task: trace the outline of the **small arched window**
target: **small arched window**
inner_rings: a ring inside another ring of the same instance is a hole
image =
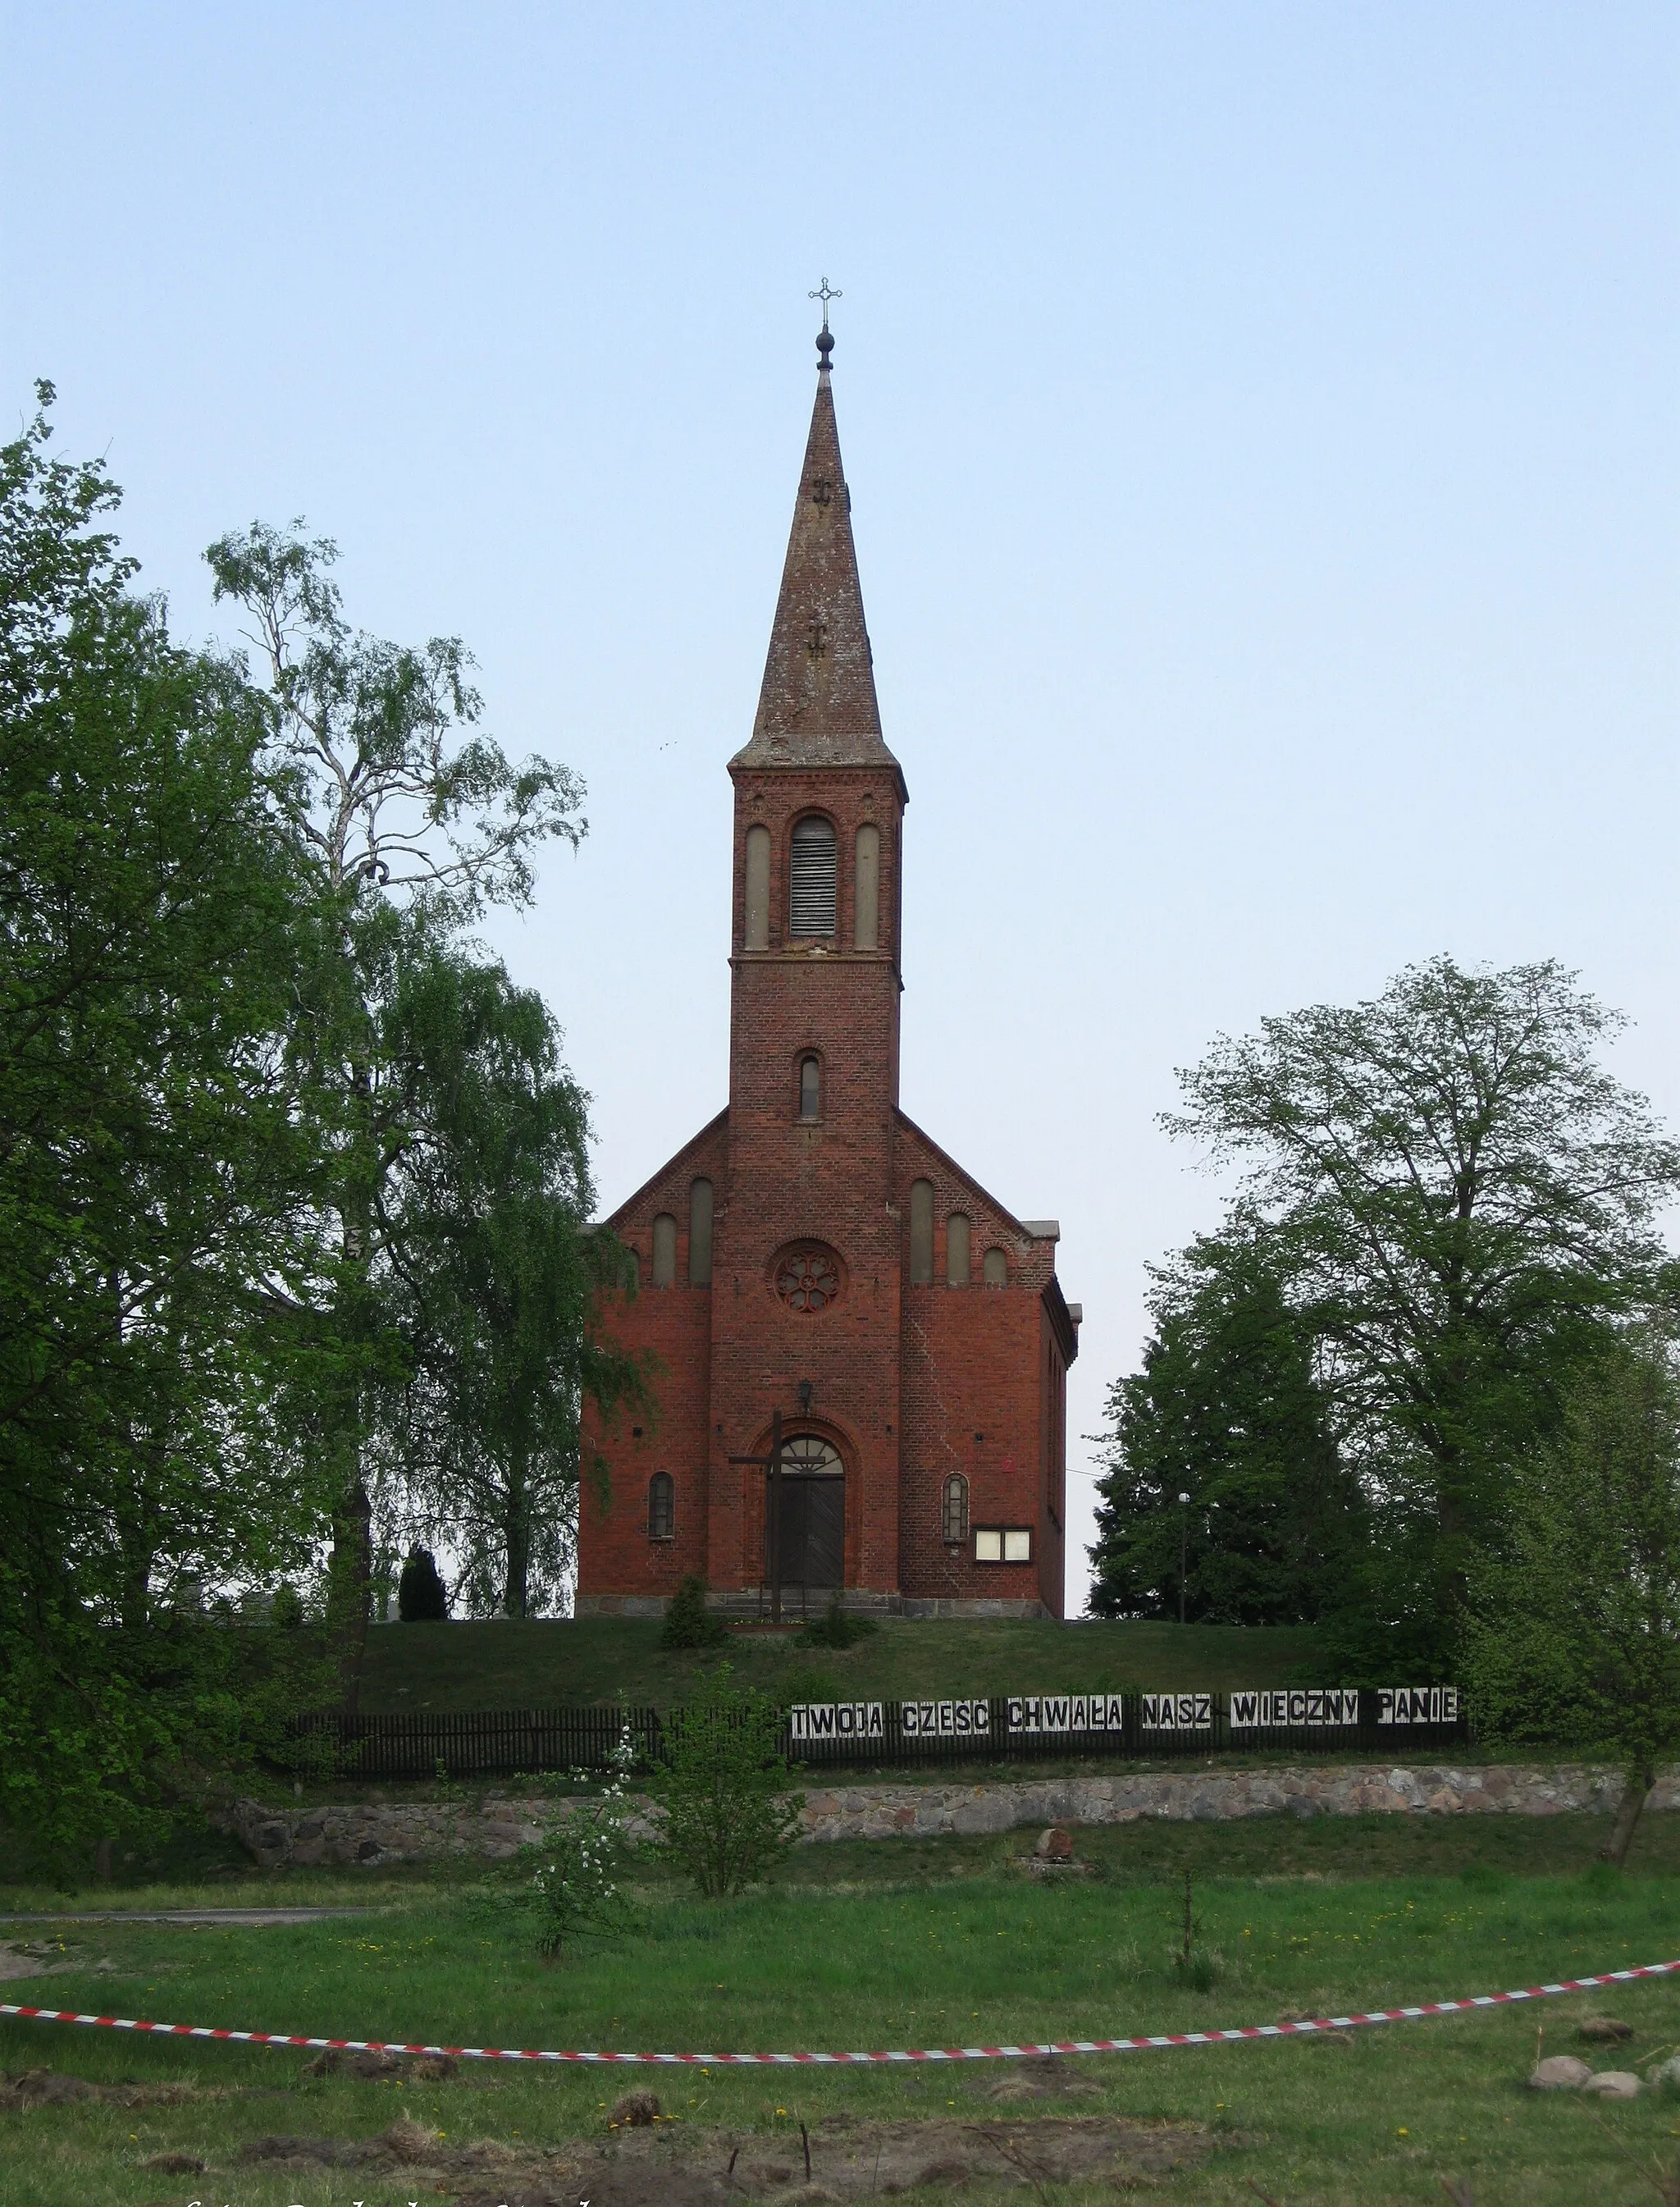
[[[942,1493],[942,1538],[948,1544],[961,1545],[967,1541],[969,1528],[969,1486],[966,1478],[960,1474],[953,1474],[945,1480]]]
[[[821,1069],[819,1059],[814,1055],[807,1055],[801,1059],[799,1068],[799,1117],[803,1120],[816,1120],[821,1115]]]
[[[910,1281],[912,1285],[931,1285],[934,1275],[934,1190],[932,1181],[924,1178],[912,1182],[910,1202]]]
[[[966,1288],[971,1282],[971,1223],[966,1214],[956,1213],[948,1217],[947,1229],[948,1286]]]
[[[796,822],[792,837],[790,874],[790,935],[794,937],[832,937],[836,930],[837,908],[836,841],[832,822],[818,816],[807,816]]]
[[[986,1250],[983,1260],[983,1281],[987,1287],[1002,1287],[1007,1284],[1007,1261],[1006,1253],[1001,1247],[993,1247]]]
[[[674,1285],[676,1266],[677,1222],[673,1214],[661,1213],[653,1221],[652,1284],[657,1289]]]
[[[670,1473],[658,1472],[649,1479],[648,1492],[648,1535],[652,1540],[669,1540],[674,1537],[674,1481]]]
[[[688,1273],[691,1287],[708,1287],[712,1281],[714,1189],[709,1177],[697,1177],[691,1185]]]

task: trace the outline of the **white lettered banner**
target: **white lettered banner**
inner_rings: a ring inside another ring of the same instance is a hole
[[[1140,1696],[1140,1728],[1145,1732],[1211,1732],[1213,1725],[1213,1697],[1211,1692],[1188,1692],[1171,1694],[1145,1694]]]
[[[1357,1726],[1360,1720],[1358,1691],[1351,1689],[1232,1691],[1229,1699],[1229,1725],[1234,1730],[1329,1729]]]
[[[796,1742],[882,1739],[884,1736],[883,1704],[877,1702],[850,1704],[795,1705],[789,1711],[791,1737]]]
[[[1122,1696],[1117,1693],[1079,1696],[1042,1696],[1010,1697],[1007,1703],[1007,1729],[1012,1733],[1121,1732],[1124,1724]]]
[[[948,1737],[990,1734],[990,1706],[985,1698],[943,1701],[905,1702],[899,1704],[899,1727],[901,1737]]]
[[[1451,1687],[1402,1689],[1382,1689],[1378,1690],[1378,1722],[1379,1726],[1435,1725],[1456,1724],[1459,1718],[1459,1690]]]

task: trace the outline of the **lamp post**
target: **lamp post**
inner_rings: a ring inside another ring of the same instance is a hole
[[[1179,1580],[1179,1621],[1181,1626],[1186,1623],[1186,1578],[1187,1565],[1187,1508],[1192,1497],[1187,1492],[1181,1492],[1177,1497],[1181,1510],[1181,1566]]]

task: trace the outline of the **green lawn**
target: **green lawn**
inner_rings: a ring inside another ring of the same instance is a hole
[[[297,1873],[219,1888],[219,1902],[304,1900],[350,1893],[382,1904],[379,1918],[268,1931],[86,1926],[63,1932],[72,1972],[8,1989],[15,2000],[194,2022],[457,2042],[669,2049],[867,2047],[1140,2033],[1427,2000],[1680,1953],[1680,1817],[1648,1819],[1624,1875],[1591,1864],[1601,1828],[1590,1818],[1104,1828],[1078,1835],[1100,1876],[1047,1890],[1013,1867],[1013,1839],[804,1848],[771,1889],[731,1904],[707,1904],[649,1872],[631,1936],[545,1968],[449,1884],[369,1883]],[[1560,2207],[1656,2198],[1649,2171],[1680,2161],[1680,2094],[1595,2107],[1522,2089],[1540,2022],[1551,2052],[1568,2049],[1583,2013],[1607,2010],[1635,2027],[1629,2048],[1598,2066],[1637,2066],[1680,2039],[1680,1986],[1664,1980],[1598,1996],[1364,2031],[1344,2042],[1288,2042],[1084,2059],[1065,2072],[1089,2096],[1001,2108],[995,2066],[876,2071],[611,2072],[470,2067],[438,2084],[305,2077],[302,2054],[123,2038],[46,2025],[0,2024],[0,2064],[226,2093],[171,2106],[85,2103],[0,2112],[0,2195],[10,2207],[84,2207],[88,2201],[229,2207],[380,2207],[426,2196],[541,2201],[541,2152],[604,2131],[610,2102],[639,2082],[686,2124],[788,2135],[832,2115],[1001,2121],[1026,2141],[1037,2116],[1114,2113],[1205,2126],[1211,2150],[1197,2170],[1159,2180],[1163,2203],[1437,2203],[1443,2178],[1471,2183],[1477,2207]],[[266,2133],[369,2138],[404,2109],[450,2140],[498,2140],[510,2174],[487,2191],[482,2179],[242,2166],[240,2142]],[[1185,1867],[1221,1976],[1206,1992],[1181,1987],[1169,1965]],[[210,2171],[188,2181],[140,2168],[165,2150],[202,2156]],[[1016,2198],[1114,2204],[1113,2188],[1043,2186]]]
[[[1315,1641],[1311,1630],[1093,1622],[888,1620],[877,1634],[845,1652],[804,1648],[796,1637],[737,1634],[726,1651],[740,1679],[794,1699],[909,1699],[916,1696],[1278,1685],[1313,1667]],[[361,1706],[370,1712],[473,1710],[621,1702],[665,1706],[682,1700],[698,1666],[716,1662],[716,1654],[663,1654],[656,1619],[595,1619],[380,1626],[370,1634]]]

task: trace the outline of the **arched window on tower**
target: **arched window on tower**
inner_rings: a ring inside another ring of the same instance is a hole
[[[676,1266],[677,1223],[673,1215],[661,1212],[653,1222],[652,1285],[656,1288],[667,1288],[674,1285]]]
[[[969,1531],[969,1486],[966,1478],[960,1474],[952,1474],[943,1483],[942,1512],[942,1538],[946,1544],[960,1545],[966,1543]]]
[[[814,1055],[807,1055],[799,1061],[799,1116],[801,1120],[814,1121],[821,1116],[821,1069],[819,1059]]]
[[[854,948],[860,951],[872,951],[879,948],[879,902],[880,830],[874,823],[864,823],[857,832],[854,908]]]
[[[983,1277],[984,1284],[989,1287],[1002,1287],[1007,1284],[1007,1260],[1005,1250],[995,1246],[985,1250],[983,1260]]]
[[[744,948],[761,951],[768,947],[770,896],[771,837],[768,827],[756,822],[748,828],[745,841],[744,906]]]
[[[674,1537],[674,1481],[670,1473],[658,1472],[650,1478],[648,1491],[648,1536],[654,1540],[669,1540]]]
[[[792,837],[790,876],[790,936],[798,938],[832,937],[836,930],[837,903],[836,840],[832,822],[818,816],[806,816],[795,824]]]

